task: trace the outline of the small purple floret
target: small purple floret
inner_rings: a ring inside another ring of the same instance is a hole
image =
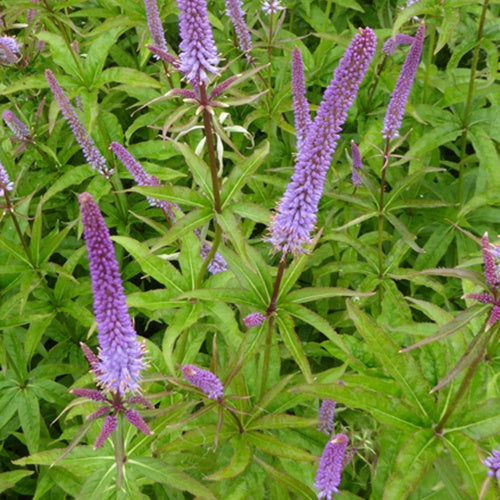
[[[337,434],[330,440],[325,447],[319,463],[319,468],[316,475],[314,487],[319,490],[318,498],[325,498],[328,500],[332,500],[332,493],[339,493],[338,487],[341,481],[342,466],[344,456],[348,443],[348,436],[344,434]]]
[[[492,455],[484,460],[483,463],[489,469],[487,473],[489,477],[495,477],[500,480],[500,444],[498,449],[492,450]]]
[[[401,126],[405,108],[421,57],[425,34],[425,25],[421,24],[418,29],[394,89],[384,120],[384,127],[382,131],[384,138],[391,139],[397,137]]]
[[[8,191],[12,191],[12,190],[14,186],[13,182],[11,182],[8,174],[1,162],[0,163],[0,196],[4,196],[7,190]]]
[[[94,301],[93,306],[97,324],[99,346],[99,363],[95,371],[99,383],[104,389],[117,392],[121,395],[129,391],[133,392],[139,389],[140,372],[145,368],[144,355],[144,346],[138,340],[129,314],[119,270],[109,232],[98,206],[89,193],[82,193],[79,197],[80,207],[89,262]]]
[[[218,400],[223,397],[224,388],[222,383],[216,375],[209,371],[201,369],[191,364],[187,364],[182,367],[182,373],[186,380],[196,387],[202,390],[207,396],[210,399]]]

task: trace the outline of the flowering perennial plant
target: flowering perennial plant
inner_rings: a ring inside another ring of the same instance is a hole
[[[182,40],[179,46],[181,51],[180,58],[180,66],[179,70],[183,73],[192,86],[196,88],[202,83],[208,83],[208,77],[207,73],[218,74],[218,67],[219,59],[216,48],[211,27],[209,23],[207,5],[205,0],[178,0],[180,36]]]
[[[405,108],[421,57],[425,34],[425,25],[421,24],[418,29],[410,49],[391,97],[384,120],[384,125],[382,133],[385,138],[390,139],[399,136],[399,130],[401,126]]]
[[[334,77],[324,94],[316,116],[310,127],[306,140],[298,154],[294,173],[283,197],[277,206],[276,213],[270,227],[270,239],[276,251],[299,253],[303,252],[302,244],[310,243],[310,233],[314,228],[318,206],[332,155],[335,150],[341,129],[347,116],[347,112],[353,102],[376,49],[376,36],[371,28],[364,28],[356,35],[344,55],[334,73]]]
[[[62,113],[69,125],[75,138],[79,144],[86,160],[91,166],[95,170],[108,179],[112,172],[107,166],[106,161],[97,148],[74,110],[65,94],[54,75],[50,70],[46,70],[45,75],[50,88],[57,102]]]
[[[100,347],[99,362],[95,370],[99,385],[105,389],[123,395],[127,392],[133,392],[138,390],[141,371],[145,368],[144,355],[144,345],[139,343],[129,315],[119,270],[109,232],[98,206],[89,193],[82,193],[79,197],[85,239],[88,253],[94,303],[94,313],[97,321],[98,337]]]
[[[204,392],[209,399],[220,400],[223,396],[224,388],[222,383],[216,375],[210,371],[201,369],[191,364],[185,364],[181,370],[183,375],[187,381]]]

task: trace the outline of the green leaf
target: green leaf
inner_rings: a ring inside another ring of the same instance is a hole
[[[188,288],[186,281],[176,268],[167,261],[151,253],[150,249],[146,246],[138,241],[128,237],[115,236],[111,238],[125,248],[131,254],[141,267],[144,272],[150,275],[159,282],[164,285],[170,290],[174,290],[179,293],[181,293]]]
[[[130,190],[158,200],[164,200],[183,205],[203,208],[204,207],[209,207],[209,203],[206,197],[195,191],[186,187],[178,186],[133,186]]]
[[[348,301],[347,308],[349,316],[373,353],[379,360],[385,369],[397,382],[410,402],[419,410],[420,414],[426,418],[432,417],[435,411],[434,397],[429,396],[429,388],[419,366],[411,355],[404,355],[399,353],[399,348],[381,327],[376,324],[363,312]]]
[[[17,402],[19,397],[19,387],[10,387],[6,388],[2,387],[0,399],[0,407],[2,410],[0,413],[0,430],[11,420],[18,410],[18,406]]]
[[[450,38],[455,31],[456,26],[460,20],[460,14],[458,9],[449,8],[445,5],[440,24],[439,28],[439,37],[434,50],[434,55],[438,53],[448,42]]]
[[[175,290],[163,290],[150,290],[143,292],[134,293],[127,296],[127,303],[129,307],[134,307],[151,311],[155,311],[163,309],[169,309],[173,307],[178,307],[181,303],[177,300],[171,300],[175,297],[179,297]]]
[[[177,298],[180,299],[199,299],[209,301],[219,301],[227,303],[235,303],[249,306],[257,309],[262,306],[261,304],[249,291],[238,288],[212,288],[208,289],[199,289],[185,292]]]
[[[500,434],[500,398],[494,398],[488,400],[481,404],[476,406],[464,414],[456,415],[449,422],[445,431],[447,433],[456,432],[460,432],[478,441],[480,441]]]
[[[328,398],[344,404],[349,407],[362,409],[369,412],[379,422],[404,431],[415,431],[423,426],[422,419],[415,413],[414,409],[400,400],[378,391],[368,390],[361,386],[355,386],[349,385],[343,386],[336,384],[311,384],[296,386],[290,389],[291,393],[307,394],[322,399]]]
[[[313,378],[308,359],[304,351],[301,341],[295,331],[293,321],[289,314],[280,313],[276,317],[276,322],[278,326],[281,337],[288,350],[299,367],[307,383],[312,383]]]
[[[24,250],[20,245],[9,240],[0,235],[0,249],[4,250],[17,260],[24,262],[31,267],[31,263]]]
[[[184,143],[172,141],[174,148],[182,154],[193,176],[193,179],[213,205],[214,200],[213,193],[213,189],[210,172],[210,167],[197,155]]]
[[[91,176],[95,175],[95,171],[88,165],[81,165],[83,166],[73,167],[58,177],[56,181],[52,184],[50,186],[44,194],[42,200],[44,204],[55,195],[71,186],[78,185]]]
[[[231,209],[226,209],[221,213],[216,215],[216,219],[225,235],[227,235],[234,247],[237,254],[247,260],[247,248],[241,227]]]
[[[22,343],[17,335],[14,331],[9,329],[4,332],[2,336],[3,338],[3,345],[7,354],[9,362],[9,371],[13,371],[16,376],[16,380],[19,384],[21,386],[25,384],[28,377],[27,364],[27,358]]]
[[[279,429],[306,428],[315,427],[318,423],[317,419],[301,417],[299,416],[282,413],[276,413],[274,414],[266,414],[254,420],[250,424],[246,426],[246,430],[256,430]]]
[[[384,491],[382,498],[388,500],[399,498],[406,498],[410,492],[414,490],[426,471],[432,464],[438,454],[437,441],[433,429],[424,429],[414,433],[403,447],[397,457],[395,470],[387,482]]]
[[[43,317],[35,320],[31,322],[27,331],[26,336],[24,343],[24,348],[28,363],[34,354],[36,349],[49,325],[50,325],[54,318],[54,314],[49,316]]]
[[[403,240],[408,246],[414,250],[419,253],[423,253],[424,251],[414,240],[417,238],[412,234],[410,232],[403,222],[398,218],[390,213],[386,213],[385,215],[387,219],[394,227],[398,231],[401,236]]]
[[[38,266],[40,262],[40,250],[42,234],[42,202],[39,202],[37,206],[31,230],[30,247],[30,251],[34,264]]]
[[[245,185],[262,163],[265,158],[269,153],[269,144],[266,140],[263,145],[254,152],[250,157],[246,158],[242,161],[238,162],[232,170],[221,191],[221,208],[223,209],[227,207],[233,200],[234,195],[241,190],[244,185]]]
[[[15,470],[7,472],[0,473],[0,493],[1,493],[10,488],[14,487],[18,482],[24,478],[29,476],[35,472],[33,471],[22,469],[18,469],[20,470]]]
[[[80,56],[70,49],[61,35],[47,31],[41,31],[36,35],[40,40],[48,44],[52,56],[52,60],[62,68],[66,74],[70,74],[78,79],[76,81],[81,81],[82,74],[81,73],[81,63]]]
[[[273,467],[255,456],[255,459],[271,478],[275,479],[286,486],[290,490],[294,492],[298,495],[298,498],[312,500],[317,500],[317,495],[308,486],[290,475]]]
[[[95,87],[100,88],[106,84],[113,82],[122,83],[128,86],[136,88],[161,88],[161,84],[155,79],[143,72],[132,68],[124,67],[111,67],[104,70],[100,75],[98,79],[95,83]]]
[[[476,193],[481,194],[486,191],[495,192],[500,188],[500,159],[498,153],[498,145],[489,136],[486,131],[476,125],[470,129],[469,133],[472,144],[479,160],[479,171],[476,183]]]
[[[38,451],[40,436],[40,421],[41,417],[37,398],[28,385],[28,387],[20,391],[17,403],[18,405],[18,412],[19,418],[28,450],[32,454]]]
[[[230,209],[236,214],[240,216],[244,219],[248,219],[261,224],[268,226],[270,221],[271,215],[270,210],[255,203],[249,202],[243,202],[241,203],[231,204]]]
[[[290,459],[296,461],[312,462],[316,460],[315,456],[304,450],[295,446],[290,445],[269,434],[265,434],[254,432],[247,432],[247,436],[250,442],[266,454],[273,456]]]
[[[144,476],[156,482],[162,483],[181,491],[186,491],[198,497],[205,499],[216,499],[213,493],[207,488],[190,476],[173,466],[159,459],[147,457],[134,457],[128,459],[127,465],[136,468]]]
[[[290,292],[282,302],[297,303],[305,303],[326,298],[339,297],[347,297],[372,296],[374,293],[369,293],[357,292],[349,289],[337,287],[308,287]]]
[[[230,440],[234,450],[234,454],[231,459],[230,463],[226,466],[218,471],[205,477],[204,480],[217,481],[224,480],[233,478],[243,473],[250,463],[252,456],[251,448],[248,443],[245,436],[236,435]]]
[[[189,285],[188,285],[190,289],[195,289],[197,278],[202,266],[203,261],[200,255],[200,242],[196,235],[192,233],[186,233],[182,239],[182,248],[179,257],[179,263],[181,267],[182,274],[185,278]]]

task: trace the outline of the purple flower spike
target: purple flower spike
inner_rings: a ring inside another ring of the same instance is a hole
[[[493,477],[500,479],[500,445],[498,449],[492,450],[492,455],[484,460],[483,464],[489,468],[488,473],[487,471],[488,476]]]
[[[139,414],[138,412],[130,408],[127,408],[124,413],[128,421],[142,432],[147,435],[152,435],[153,431],[149,427]]]
[[[394,53],[397,47],[402,44],[412,44],[414,40],[414,37],[408,35],[402,34],[397,34],[394,38],[390,38],[385,42],[382,51],[388,56]]]
[[[117,426],[117,417],[110,414],[105,420],[103,426],[99,435],[94,445],[94,451],[102,447],[107,438],[113,433]]]
[[[329,399],[324,399],[321,404],[318,414],[319,423],[317,427],[318,431],[322,432],[328,435],[332,432],[333,428],[334,415],[336,406],[336,401]]]
[[[102,392],[102,391],[90,389],[80,388],[77,388],[70,390],[70,393],[75,395],[79,397],[83,397],[95,401],[102,402],[106,402],[108,401]]]
[[[371,28],[360,30],[348,48],[335,71],[333,79],[325,92],[314,121],[311,125],[304,144],[298,154],[294,173],[283,197],[277,207],[277,212],[270,225],[270,239],[276,251],[299,253],[303,252],[302,244],[310,243],[310,234],[315,225],[318,206],[322,193],[326,175],[330,165],[332,155],[335,150],[341,129],[346,119],[348,110],[353,102],[376,48],[376,36]]]
[[[218,400],[223,397],[223,393],[224,389],[223,385],[217,376],[210,371],[201,369],[191,364],[187,364],[182,367],[182,373],[186,380],[196,387],[202,390],[207,396],[210,399]]]
[[[383,136],[389,140],[398,136],[411,87],[413,83],[420,60],[425,36],[425,25],[421,24],[418,29],[408,55],[406,59],[395,87],[384,119],[384,127],[382,131]]]
[[[245,325],[249,328],[260,326],[265,320],[266,316],[258,312],[253,312],[245,317],[243,321]]]
[[[248,27],[244,18],[244,12],[242,9],[242,4],[241,0],[226,0],[226,13],[231,18],[241,51],[244,52],[246,57],[249,62],[252,62],[253,60],[249,53],[252,48],[252,43]]]
[[[98,338],[100,347],[99,358],[99,363],[95,371],[99,383],[104,389],[117,392],[122,395],[128,391],[135,392],[139,387],[140,372],[145,368],[144,355],[144,345],[139,343],[129,315],[119,270],[109,232],[98,206],[89,193],[82,193],[79,197],[85,239],[87,247],[94,300],[93,307],[97,322]]]
[[[339,493],[338,487],[341,481],[342,466],[344,454],[348,444],[348,436],[344,434],[337,434],[326,445],[320,460],[319,468],[315,480],[314,487],[319,490],[318,498],[324,498],[331,500],[333,493]]]
[[[7,125],[13,133],[19,140],[24,141],[31,141],[31,135],[27,128],[21,120],[10,110],[6,110],[2,115],[3,119]]]
[[[295,46],[292,52],[292,87],[294,114],[297,139],[297,150],[300,151],[305,141],[306,137],[311,125],[311,121],[309,105],[306,96],[304,70],[303,62],[300,50]]]
[[[208,80],[207,72],[215,74],[218,74],[218,67],[219,59],[214,41],[211,27],[209,23],[207,5],[206,0],[177,0],[179,11],[179,19],[180,35],[182,40],[179,46],[181,51],[180,58],[180,72],[183,73],[192,86],[196,88],[202,83],[206,83]]]
[[[175,57],[171,55],[166,51],[154,45],[147,45],[147,47],[157,58],[162,60],[172,65],[175,69],[179,68],[180,61]]]
[[[0,196],[4,196],[7,190],[8,191],[12,191],[14,185],[10,180],[9,176],[7,172],[3,166],[1,162],[0,163]]]
[[[360,171],[363,167],[361,155],[359,148],[354,141],[351,141],[352,163],[352,181],[355,187],[358,187],[362,182],[358,172],[359,169]]]
[[[79,144],[86,160],[91,167],[102,175],[108,178],[112,171],[108,169],[106,161],[97,148],[78,117],[55,77],[50,70],[46,70],[45,75],[51,90],[55,98],[64,117],[69,124],[75,138]]]
[[[265,0],[262,5],[262,9],[266,14],[271,15],[285,9],[281,4],[279,0]]]
[[[488,233],[485,233],[482,238],[481,243],[481,247],[484,265],[484,274],[486,278],[486,283],[496,290],[498,286],[499,282],[497,270],[493,253],[491,249],[488,237]]]
[[[162,184],[160,180],[154,175],[148,175],[137,161],[123,146],[116,142],[112,142],[110,146],[112,150],[132,175],[139,186],[161,186]],[[172,208],[178,208],[178,206],[173,203],[163,200],[158,200],[154,198],[146,197],[151,207],[160,207],[168,217],[175,223],[176,218]]]
[[[217,274],[224,271],[228,270],[229,268],[225,260],[222,255],[217,251],[208,266],[208,271],[213,275]],[[212,247],[210,243],[204,242],[202,245],[200,252],[200,256],[204,259],[207,257],[210,252]]]
[[[6,36],[2,36],[0,39],[0,64],[16,64],[20,54],[21,44],[17,41],[15,37]]]
[[[144,0],[145,7],[148,26],[153,44],[156,47],[163,51],[168,52],[166,41],[164,36],[164,32],[157,5],[156,0]]]

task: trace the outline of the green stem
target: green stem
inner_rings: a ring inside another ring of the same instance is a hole
[[[260,395],[261,396],[265,393],[267,385],[269,368],[270,360],[270,352],[272,344],[272,336],[274,324],[274,315],[269,317],[268,323],[268,327],[265,344],[264,351],[263,365],[262,372],[261,388]]]
[[[464,188],[465,166],[465,160],[468,135],[468,131],[470,123],[472,105],[477,67],[480,53],[484,24],[489,2],[489,0],[485,0],[483,7],[479,24],[477,39],[477,43],[474,49],[472,61],[466,105],[465,107],[463,121],[463,130],[461,139],[459,171],[458,201],[461,205],[463,200]]]
[[[332,0],[327,0],[327,5],[326,10],[324,14],[324,18],[322,27],[322,31],[325,32],[327,23],[330,17],[332,2]]]
[[[382,61],[378,67],[374,78],[374,81],[369,92],[367,105],[367,109],[371,108],[370,107],[373,96],[378,85],[380,80],[380,76],[385,66],[387,60],[387,56],[384,54]]]
[[[287,255],[286,251],[281,257],[273,290],[273,292],[268,309],[267,310],[265,315],[270,316],[275,313],[276,309],[276,303],[279,291],[280,286],[283,276],[286,264]]]
[[[123,489],[123,471],[124,465],[127,459],[125,452],[124,439],[123,413],[120,411],[117,416],[117,427],[113,434],[114,451],[116,467],[117,467],[117,486],[121,489]],[[113,400],[119,400],[121,405],[121,397],[115,393],[113,393]]]

